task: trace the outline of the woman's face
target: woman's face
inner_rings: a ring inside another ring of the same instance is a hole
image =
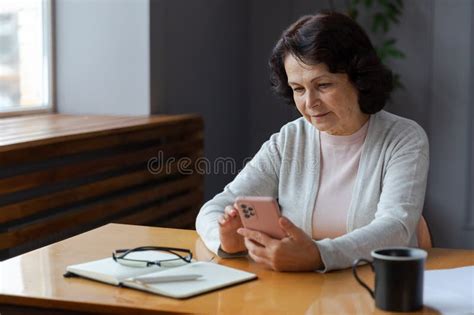
[[[285,58],[284,63],[289,85],[293,91],[293,97],[298,110],[306,120],[321,131],[325,132],[332,135],[349,135],[354,133],[362,127],[368,119],[369,115],[362,113],[358,101],[358,95],[357,90],[350,81],[347,74],[343,73],[330,73],[325,63],[321,63],[316,65],[306,65],[290,54]]]

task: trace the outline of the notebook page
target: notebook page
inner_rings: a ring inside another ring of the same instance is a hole
[[[474,314],[474,266],[458,268],[426,271],[424,275],[424,305],[439,311],[442,314]]]
[[[121,265],[113,260],[114,259],[110,257],[94,261],[68,266],[66,269],[67,271],[80,276],[107,283],[117,285],[124,279],[162,270],[167,268],[163,268],[158,266],[142,267],[133,267]],[[137,252],[135,253],[131,253],[128,257],[133,259],[156,260],[175,258],[176,256],[168,253],[160,252]]]
[[[158,294],[176,298],[185,298],[234,284],[257,278],[255,274],[213,263],[205,262],[196,262],[188,265],[162,271],[158,273],[147,274],[147,277],[157,275],[169,275],[198,274],[202,276],[199,279],[187,281],[170,282],[150,284],[139,284],[132,281],[124,280],[123,285],[151,292]]]

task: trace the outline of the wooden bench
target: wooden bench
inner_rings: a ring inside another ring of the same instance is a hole
[[[203,156],[203,121],[199,116],[191,115],[141,117],[84,116],[50,114],[0,119],[0,260],[31,250],[111,222],[182,228],[193,228],[196,215],[203,201],[203,176],[193,169],[194,161]],[[180,168],[187,167],[184,173]]]

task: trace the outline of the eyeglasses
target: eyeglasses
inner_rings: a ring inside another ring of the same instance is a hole
[[[113,252],[112,255],[113,260],[122,265],[133,267],[149,267],[154,265],[162,267],[171,267],[183,265],[192,262],[192,252],[187,249],[168,247],[143,246],[131,249],[118,249]]]

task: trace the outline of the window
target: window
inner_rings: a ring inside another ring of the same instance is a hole
[[[51,0],[1,0],[0,9],[0,116],[29,112],[52,110],[52,6]]]

